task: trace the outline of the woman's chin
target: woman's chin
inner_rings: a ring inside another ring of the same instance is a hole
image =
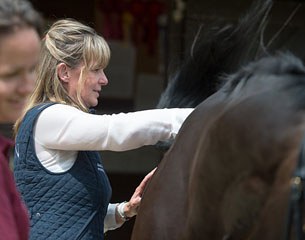
[[[95,102],[91,102],[89,106],[89,108],[92,108],[97,106],[98,105],[98,101],[93,101]]]

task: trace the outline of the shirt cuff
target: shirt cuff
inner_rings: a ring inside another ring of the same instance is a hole
[[[115,212],[117,207],[119,203],[110,203],[108,206],[107,212],[106,216],[104,220],[104,232],[106,232],[110,230],[114,230],[114,229],[118,228],[124,224],[122,223],[118,224],[116,221]]]

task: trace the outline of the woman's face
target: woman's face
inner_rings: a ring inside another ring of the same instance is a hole
[[[0,39],[0,123],[14,123],[21,114],[26,102],[27,98],[34,88],[35,78],[34,69],[38,61],[38,57],[40,48],[40,40],[39,36],[35,30],[31,28],[26,28],[24,29],[19,29],[15,32],[6,36],[1,36]]]
[[[105,74],[103,69],[96,69],[92,70],[87,71],[84,76],[85,78],[84,82],[81,92],[81,98],[86,107],[88,108],[97,106],[98,102],[98,99],[103,86],[105,86],[108,84],[108,80]],[[70,74],[70,80],[69,80],[67,89],[69,94],[72,98],[76,99],[78,83],[81,71],[82,66],[84,65],[81,65],[74,69],[69,69]]]

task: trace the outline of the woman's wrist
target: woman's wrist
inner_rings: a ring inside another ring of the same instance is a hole
[[[122,221],[124,221],[124,222],[129,220],[131,218],[126,215],[126,209],[125,211],[126,205],[129,203],[125,201],[123,202],[118,204],[117,209],[118,216],[119,216]]]

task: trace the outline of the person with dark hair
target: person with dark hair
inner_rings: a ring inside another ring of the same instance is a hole
[[[0,239],[17,240],[24,240],[28,239],[29,233],[29,220],[26,208],[21,199],[15,184],[9,162],[14,143],[12,139],[12,126],[20,115],[28,97],[34,87],[35,77],[34,70],[37,63],[40,47],[40,39],[43,29],[43,20],[41,16],[27,0],[0,0],[0,192]]]
[[[142,146],[155,144],[160,140],[171,139],[175,137],[184,121],[193,110],[192,108],[156,109],[135,112],[106,115],[92,114],[92,108],[97,106],[100,93],[109,82],[103,70],[107,67],[110,57],[110,49],[104,38],[96,33],[91,27],[72,19],[65,19],[54,22],[43,39],[39,62],[37,66],[37,79],[35,88],[20,119],[15,123],[16,143],[14,161],[14,172],[17,185],[28,208],[31,216],[31,228],[30,233],[31,239],[103,239],[105,231],[120,227],[127,219],[136,215],[145,186],[152,174],[148,174],[132,196],[129,201],[118,204],[109,204],[111,196],[111,187],[100,159],[100,151],[106,150],[113,151],[120,151],[131,150]]]
[[[14,123],[20,115],[28,96],[32,91],[34,87],[35,77],[34,70],[38,60],[38,56],[40,48],[40,39],[43,29],[43,24],[42,19],[38,12],[36,12],[28,1],[24,0],[0,0],[0,123]]]

